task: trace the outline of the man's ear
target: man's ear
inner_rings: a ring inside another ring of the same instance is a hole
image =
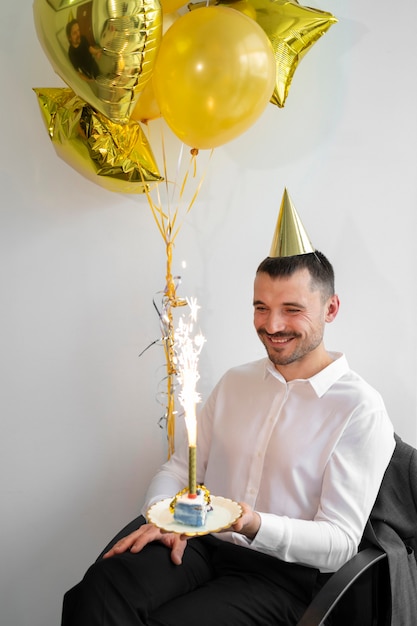
[[[339,310],[340,306],[340,301],[338,296],[335,294],[329,298],[326,304],[326,312],[325,321],[329,323],[334,320]]]

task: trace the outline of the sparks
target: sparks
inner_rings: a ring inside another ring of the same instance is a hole
[[[200,354],[205,342],[204,336],[199,332],[194,334],[194,325],[197,320],[197,314],[199,307],[195,298],[187,299],[190,311],[187,322],[183,316],[180,318],[178,327],[175,333],[175,353],[176,367],[181,389],[178,398],[185,412],[185,419],[188,435],[189,445],[196,445],[196,413],[195,408],[197,403],[201,402],[201,397],[196,388],[199,379],[198,364]]]

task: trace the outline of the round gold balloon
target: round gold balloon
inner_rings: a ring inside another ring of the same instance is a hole
[[[162,10],[164,14],[169,14],[175,11],[176,11],[182,7],[186,4],[186,1],[182,0],[161,0],[161,4]]]
[[[216,6],[221,5],[228,6],[243,13],[256,20],[256,12],[255,8],[251,5],[249,0],[231,0],[227,1],[217,0],[204,0],[194,3],[190,3],[186,6],[190,11],[199,8],[210,6]]]
[[[247,15],[256,21],[256,11],[255,9],[248,0],[234,0],[234,1],[226,5],[234,9],[239,11]]]
[[[86,178],[110,191],[129,194],[144,193],[150,184],[162,181],[150,146],[138,122],[130,121],[123,125],[115,124],[101,114],[95,111],[68,88],[36,88],[35,91],[47,130],[58,156]]]
[[[203,8],[184,14],[176,20],[164,35],[159,50],[153,73],[153,87],[162,116],[175,134],[186,144],[196,149],[210,149],[228,142],[249,128],[265,109],[273,92],[275,79],[275,62],[270,42],[262,29],[251,18],[230,8],[217,6]]]
[[[74,0],[34,0],[33,6],[36,30],[40,42],[54,69],[79,97],[115,123],[127,123],[140,94],[151,76],[162,33],[162,13],[159,0],[91,0],[87,2]]]
[[[146,85],[139,97],[131,116],[131,120],[135,120],[142,123],[147,124],[148,122],[161,117],[161,112],[155,96],[152,79]]]

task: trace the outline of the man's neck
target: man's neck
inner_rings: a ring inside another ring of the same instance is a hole
[[[306,380],[317,374],[333,362],[333,359],[329,353],[323,348],[318,355],[310,353],[301,359],[287,365],[275,365],[275,369],[282,375],[287,382],[297,379],[301,379]]]

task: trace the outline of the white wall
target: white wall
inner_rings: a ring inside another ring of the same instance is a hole
[[[57,626],[63,592],[77,581],[113,533],[138,513],[148,479],[166,455],[165,434],[156,424],[163,411],[154,399],[164,374],[163,348],[153,347],[139,359],[138,353],[160,333],[151,300],[164,286],[165,250],[144,196],[117,195],[89,182],[57,157],[44,127],[32,87],[63,86],[43,53],[33,27],[32,0],[10,1],[1,9],[4,26],[0,45],[2,74],[0,174],[1,178],[1,389],[0,490],[1,584],[0,615],[3,626]],[[204,397],[226,367],[264,355],[252,328],[251,291],[255,267],[269,250],[284,186],[289,192],[314,244],[333,260],[343,309],[328,331],[327,347],[346,351],[351,365],[383,393],[397,432],[416,446],[416,203],[416,68],[415,42],[416,3],[404,0],[400,7],[384,1],[378,4],[356,0],[323,0],[315,6],[332,12],[340,20],[308,53],[298,67],[284,110],[269,105],[261,119],[243,136],[215,151],[204,186],[177,239],[173,268],[183,279],[179,295],[197,297],[202,308],[199,320],[207,341],[201,360],[201,389]],[[166,132],[169,151],[177,153],[179,143]]]

